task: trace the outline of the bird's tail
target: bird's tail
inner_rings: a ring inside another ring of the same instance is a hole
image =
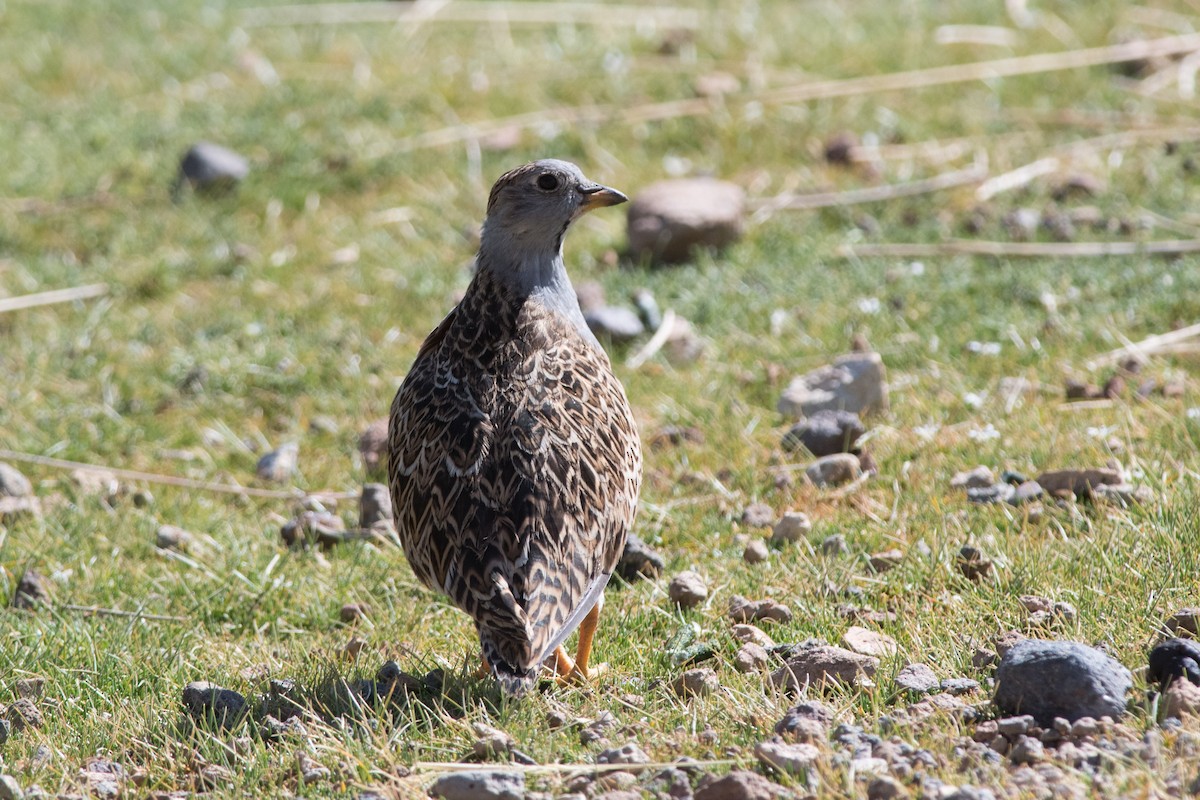
[[[536,664],[531,668],[515,666],[506,662],[496,649],[484,638],[483,643],[483,653],[498,683],[505,694],[512,697],[520,697],[531,691],[535,684],[540,664]]]

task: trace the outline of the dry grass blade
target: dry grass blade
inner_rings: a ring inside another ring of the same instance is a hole
[[[61,604],[55,607],[63,610],[81,613],[88,616],[103,616],[169,622],[189,622],[188,618],[178,616],[143,613],[139,611],[135,612],[96,606],[88,606],[68,604]]]
[[[529,765],[510,763],[504,765],[504,770],[532,774],[546,774],[567,773],[596,774],[629,770],[629,764],[562,763]],[[412,772],[439,773],[447,773],[476,771],[480,769],[478,764],[459,762],[415,762],[411,768]],[[739,763],[733,759],[715,759],[713,760],[688,760],[688,766],[697,768],[727,766]],[[678,766],[679,762],[668,761],[637,764],[640,769],[667,769]]]
[[[1060,166],[1058,159],[1051,157],[1041,159],[984,181],[976,190],[976,199],[982,202],[990,199],[998,194],[1022,187],[1042,176],[1055,172]]]
[[[1113,350],[1100,356],[1092,363],[1096,365],[1115,362],[1132,355],[1143,356],[1153,354],[1192,338],[1200,337],[1200,322],[1164,333],[1151,336],[1138,342],[1129,344]]]
[[[786,193],[774,197],[751,201],[752,205],[759,206],[753,218],[757,223],[778,210],[802,210],[876,202],[928,193],[977,183],[987,177],[987,165],[980,160],[968,167],[940,174],[931,178],[908,182],[839,192],[824,192],[805,194]]]
[[[98,283],[73,288],[53,290],[14,297],[0,299],[0,313],[8,312],[36,307],[99,297],[108,293],[109,288],[106,284]]]
[[[298,489],[288,490],[275,490],[195,480],[173,476],[88,464],[4,449],[0,449],[0,458],[59,469],[83,470],[109,473],[120,479],[180,487],[204,491],[278,499],[294,499],[306,497],[318,497],[342,499],[357,497],[357,493],[329,491],[305,492]]]
[[[627,359],[626,366],[631,369],[637,369],[652,357],[668,340],[675,323],[675,312],[668,308],[663,315],[661,323],[649,341],[641,348]]]
[[[247,27],[379,23],[402,25],[432,21],[469,23],[498,21],[506,23],[543,25],[578,24],[613,26],[665,25],[686,28],[698,28],[703,17],[697,10],[674,7],[652,7],[564,2],[476,2],[462,0],[442,5],[428,13],[421,2],[388,2],[324,3],[252,8],[243,12],[242,23]]]
[[[1007,257],[1061,257],[1065,258],[1140,255],[1174,255],[1200,252],[1200,239],[1139,242],[1130,241],[1057,243],[956,240],[940,243],[890,243],[847,245],[837,248],[837,257],[890,257],[913,258],[964,255]]]

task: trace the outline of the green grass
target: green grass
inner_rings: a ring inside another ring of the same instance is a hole
[[[637,531],[668,557],[663,580],[610,588],[596,648],[613,669],[592,691],[563,690],[511,704],[469,677],[478,649],[466,618],[417,584],[398,550],[360,542],[323,554],[284,551],[277,531],[293,504],[153,485],[150,506],[75,496],[62,471],[20,464],[45,499],[63,491],[69,499],[0,530],[0,598],[29,566],[53,578],[56,610],[0,612],[0,705],[14,700],[17,678],[45,676],[44,727],[15,734],[0,750],[4,771],[50,792],[78,791],[80,769],[94,755],[120,762],[151,790],[190,789],[203,763],[230,767],[218,795],[335,795],[357,786],[417,793],[428,773],[396,777],[419,762],[456,761],[471,751],[473,721],[499,726],[539,763],[590,763],[600,748],[545,723],[551,706],[585,718],[611,708],[623,726],[610,739],[636,738],[653,758],[731,759],[745,767],[788,703],[762,676],[736,674],[725,605],[733,593],[788,602],[796,619],[770,630],[776,641],[838,640],[847,626],[825,584],[859,587],[858,604],[898,615],[879,627],[900,642],[871,690],[834,689],[827,702],[869,728],[907,703],[890,679],[908,661],[928,662],[940,676],[988,677],[970,664],[975,646],[1026,621],[1016,597],[1031,592],[1074,603],[1080,614],[1048,634],[1100,644],[1136,671],[1165,616],[1199,600],[1200,544],[1195,365],[1187,354],[1152,359],[1143,375],[1187,380],[1186,395],[1071,410],[1060,399],[1064,375],[1104,382],[1109,373],[1086,365],[1105,350],[1194,320],[1200,281],[1198,258],[1017,259],[839,259],[837,246],[861,240],[931,242],[962,235],[974,203],[969,189],[838,210],[775,213],[728,250],[670,270],[609,266],[625,241],[620,211],[592,215],[570,236],[567,258],[574,280],[598,280],[616,304],[640,287],[692,322],[709,346],[698,364],[675,367],[659,356],[636,372],[619,366],[647,442],[664,425],[695,425],[705,441],[649,450]],[[509,166],[550,154],[578,161],[591,176],[633,194],[681,160],[767,196],[783,191],[845,189],[930,175],[965,163],[889,157],[875,174],[825,163],[821,142],[844,129],[891,144],[970,136],[996,174],[1036,160],[1062,144],[1139,125],[1187,126],[1195,101],[1136,95],[1117,69],[1097,68],[788,105],[757,104],[757,89],[1167,35],[1121,2],[1047,3],[1013,49],[934,45],[939,24],[1011,25],[999,3],[698,3],[705,23],[676,53],[660,31],[605,27],[430,23],[413,30],[385,25],[242,27],[242,4],[13,2],[0,5],[0,296],[105,281],[113,291],[104,299],[0,315],[0,448],[212,481],[251,482],[258,452],[291,439],[301,441],[299,489],[354,492],[367,478],[354,453],[358,431],[383,413],[420,343],[464,286],[489,183]],[[783,450],[775,402],[786,379],[843,353],[858,333],[882,352],[893,385],[892,412],[870,421],[880,475],[848,498],[776,480],[780,467],[804,460]],[[1106,216],[1135,221],[1143,208],[1193,225],[1200,192],[1194,141],[1087,149],[1064,158],[1064,170],[1101,177],[1100,196],[1054,203],[1049,179],[992,200],[980,239],[1006,239],[1002,216],[1017,207],[1097,205]],[[952,473],[979,463],[1022,471],[1104,463],[1111,457],[1137,472],[1157,497],[1146,509],[1048,508],[1041,520],[970,504],[947,487]],[[225,733],[185,722],[178,701],[185,683],[203,678],[254,696],[270,677],[294,677],[322,712],[306,748],[335,778],[298,787],[295,740],[266,744],[252,723]],[[729,71],[745,88],[706,115],[635,124],[614,119],[528,130],[514,148],[403,147],[416,136],[460,123],[597,103],[625,107],[692,96],[696,76]],[[214,140],[250,157],[251,176],[231,195],[168,197],[179,155],[195,140]],[[756,568],[742,562],[740,510],[752,501],[809,512],[816,524],[809,543],[781,550]],[[722,691],[687,703],[673,696],[663,646],[685,620],[716,648]],[[413,674],[445,668],[448,689],[408,705],[352,707],[338,682],[371,676],[389,658]],[[946,782],[1007,783],[1003,768],[961,773],[951,751],[962,730],[946,716],[899,734],[937,753]],[[1163,791],[1174,769],[1186,786],[1197,770],[1170,755],[1157,765],[1118,762],[1095,787],[1108,794]],[[669,608],[665,581],[688,567],[709,577],[712,602],[684,614]],[[954,553],[970,541],[998,561],[995,578],[973,585],[954,570]],[[198,534],[185,562],[156,552],[153,532],[166,522]],[[1006,375],[1047,385],[1008,412],[997,390]],[[80,615],[63,603],[177,616],[185,622]],[[862,793],[832,760],[822,768],[822,795]],[[873,576],[865,556],[895,546],[908,553],[900,568]],[[369,620],[346,627],[337,614],[345,602],[370,604]],[[850,554],[826,558],[816,545],[831,532],[845,535]],[[368,642],[355,663],[341,654],[352,634]],[[268,61],[279,81],[263,83],[248,65]],[[196,367],[208,376],[199,392],[179,388]],[[1000,342],[998,356],[972,353],[970,341]],[[1156,4],[1198,22],[1191,3]],[[855,222],[869,212],[880,233],[861,234]],[[1139,231],[1140,238],[1188,238],[1165,230]],[[1154,722],[1138,710],[1129,723],[1139,732]],[[315,418],[334,420],[337,432],[313,430]],[[999,438],[971,438],[990,423]],[[1079,239],[1120,237],[1080,229]]]

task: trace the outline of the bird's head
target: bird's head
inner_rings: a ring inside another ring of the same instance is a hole
[[[545,255],[552,258],[560,252],[563,237],[571,224],[588,211],[625,202],[628,198],[618,191],[589,180],[575,164],[556,159],[543,159],[511,170],[498,179],[491,190],[482,235],[482,247],[494,253],[506,253],[520,261]]]

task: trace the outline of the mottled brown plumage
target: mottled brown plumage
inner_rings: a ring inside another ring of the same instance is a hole
[[[586,327],[562,263],[562,238],[572,221],[593,208],[623,202],[625,196],[587,180],[573,164],[548,159],[513,170],[498,180],[489,199],[475,276],[462,301],[427,338],[392,405],[389,435],[389,477],[397,529],[413,571],[427,586],[444,592],[476,621],[486,662],[505,688],[516,693],[528,689],[544,659],[556,654],[563,640],[588,616],[580,637],[579,668],[584,672],[602,592],[622,551],[634,515],[641,478],[641,454],[635,423],[623,390],[604,351]]]

